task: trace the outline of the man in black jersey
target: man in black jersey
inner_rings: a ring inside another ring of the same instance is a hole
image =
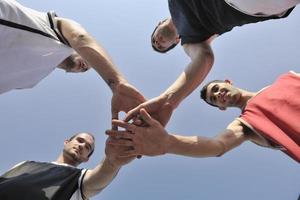
[[[127,121],[136,116],[141,108],[144,108],[165,127],[173,111],[180,103],[187,96],[202,82],[209,72],[212,67],[214,60],[214,55],[210,45],[211,41],[216,37],[226,32],[230,31],[237,26],[241,26],[245,24],[254,23],[271,19],[278,19],[283,18],[289,15],[295,5],[299,4],[300,0],[272,0],[262,1],[254,0],[250,1],[244,0],[169,0],[169,7],[171,18],[161,21],[155,29],[151,37],[151,41],[153,49],[159,52],[164,53],[176,46],[180,42],[186,54],[190,57],[191,61],[184,71],[172,85],[164,92],[160,95],[143,103],[129,112],[124,120]]]
[[[80,164],[88,161],[94,150],[94,145],[95,141],[94,136],[88,133],[79,133],[64,141],[64,147],[62,152],[56,160],[57,161],[51,163],[45,162],[26,161],[20,163],[1,176],[0,177],[0,199],[3,200],[60,200],[86,200],[102,191],[114,178],[122,166],[128,163],[134,159],[134,157],[126,158],[120,158],[119,155],[127,149],[125,148],[115,147],[107,143],[105,151],[106,157],[93,169],[80,169],[76,167]],[[109,138],[108,140],[113,140],[113,138]]]

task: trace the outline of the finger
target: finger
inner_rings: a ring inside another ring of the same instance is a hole
[[[120,131],[116,132],[112,131],[108,131],[106,134],[117,139],[131,139],[129,140],[133,139],[134,134],[133,136],[133,134],[126,131]],[[120,133],[121,132],[123,133]]]
[[[149,125],[151,126],[155,124],[157,121],[151,117],[149,113],[143,108],[140,110],[140,114],[143,120],[144,121]]]
[[[143,123],[144,122],[140,119],[137,119],[132,122],[132,123],[137,126],[141,126]]]
[[[125,122],[127,122],[134,118],[139,112],[140,108],[140,106],[137,107],[133,109],[128,112],[127,113],[124,119]]]
[[[130,124],[121,120],[113,120],[112,123],[117,126],[121,127],[127,130],[132,132],[133,133],[135,132],[136,128],[137,127],[133,124]]]
[[[114,126],[121,127],[125,129],[129,129],[128,128],[130,124],[124,121],[120,120],[112,120],[112,125]]]
[[[107,135],[116,139],[132,139],[133,134],[132,134],[127,131],[118,131],[112,130],[108,130],[104,133]]]
[[[112,112],[111,110],[112,116],[112,120],[118,120],[119,119],[118,116],[118,111],[117,111],[112,108]],[[118,126],[115,126],[112,122],[112,129],[114,130],[118,130]]]
[[[119,156],[122,157],[131,157],[136,156],[139,154],[134,150],[129,150],[124,152]]]
[[[110,145],[117,146],[122,146],[131,147],[133,146],[133,142],[129,140],[112,140],[108,141],[109,146]]]

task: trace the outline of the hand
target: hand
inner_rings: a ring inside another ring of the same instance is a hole
[[[131,109],[135,107],[144,102],[145,102],[145,98],[140,94],[138,90],[128,83],[123,83],[119,85],[118,85],[114,91],[111,102],[111,107],[112,119],[118,119],[118,113],[121,111],[127,112]],[[116,127],[112,126],[114,130]]]
[[[127,164],[132,161],[135,157],[136,156],[121,157],[125,152],[129,150],[129,147],[120,146],[108,144],[111,142],[113,142],[118,141],[113,137],[108,137],[106,141],[105,153],[108,160],[110,164],[117,168],[119,168],[122,166]]]
[[[159,122],[154,119],[147,113],[145,109],[141,109],[140,113],[142,118],[146,125],[142,127],[119,120],[113,120],[113,125],[121,127],[127,130],[122,131],[112,130],[106,131],[106,134],[115,139],[107,143],[115,146],[127,147],[128,149],[127,151],[123,152],[122,157],[129,157],[141,155],[152,156],[161,155],[167,153],[168,140],[169,136],[167,132]]]
[[[137,117],[139,113],[142,108],[146,110],[153,118],[160,122],[161,125],[165,126],[168,122],[171,116],[173,111],[173,107],[167,102],[167,98],[163,96],[158,96],[143,103],[128,112],[124,120],[125,121],[127,122]]]

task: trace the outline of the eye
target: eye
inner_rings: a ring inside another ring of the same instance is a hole
[[[217,85],[216,84],[213,88],[213,92],[217,92],[219,90],[219,86]]]
[[[77,140],[79,143],[83,143],[85,141],[81,138],[77,138]]]

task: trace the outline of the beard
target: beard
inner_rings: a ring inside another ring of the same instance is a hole
[[[64,148],[63,152],[66,157],[69,157],[67,158],[73,162],[74,163],[78,163],[76,164],[81,163],[83,162],[77,155],[77,153],[72,152],[65,149]]]

